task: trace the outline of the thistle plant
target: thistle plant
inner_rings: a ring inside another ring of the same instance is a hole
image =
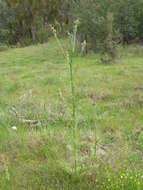
[[[75,173],[77,170],[77,120],[76,103],[75,86],[74,82],[73,67],[73,55],[74,55],[76,51],[76,47],[77,33],[78,27],[80,23],[79,19],[77,19],[74,23],[74,25],[71,44],[72,51],[65,50],[62,45],[57,35],[57,32],[53,26],[51,26],[51,28],[53,32],[55,39],[56,39],[59,46],[63,54],[66,59],[68,66],[69,64],[70,78],[71,87],[72,99],[72,132],[73,150],[74,169]]]
[[[76,105],[76,100],[75,91],[75,87],[73,79],[73,71],[72,58],[68,52],[67,53],[67,63],[69,64],[70,72],[70,80],[71,84],[72,100],[72,121],[73,137],[73,149],[74,153],[73,151],[74,161],[74,170],[77,171],[77,120]]]
[[[78,18],[77,18],[74,23],[73,34],[72,47],[72,53],[74,54],[76,50],[76,45],[77,35],[77,31],[80,23],[80,19]]]

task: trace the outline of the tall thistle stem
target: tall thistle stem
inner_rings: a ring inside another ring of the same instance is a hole
[[[74,83],[73,66],[73,55],[75,54],[76,48],[76,40],[77,30],[80,23],[79,19],[78,19],[74,22],[74,26],[72,38],[72,50],[70,54],[69,51],[65,51],[57,35],[56,29],[52,26],[51,27],[52,30],[55,38],[56,38],[58,44],[63,54],[66,59],[69,66],[70,74],[71,91],[72,95],[72,129],[73,135],[72,133],[73,147],[73,152],[74,168],[75,173],[77,170],[78,161],[77,156],[77,124],[77,119],[76,108],[76,104],[75,87]]]
[[[73,71],[72,60],[72,56],[71,58],[68,52],[67,53],[67,63],[69,64],[70,74],[71,89],[72,95],[72,119],[73,125],[72,123],[73,135],[73,148],[74,154],[73,152],[74,167],[75,173],[77,170],[77,123],[76,108],[76,104],[75,91],[75,87],[73,79]]]
[[[76,45],[77,33],[78,27],[80,23],[79,19],[77,19],[76,21],[75,19],[73,33],[72,50],[72,54],[71,56],[68,52],[67,55],[67,62],[69,63],[70,71],[71,90],[72,92],[72,113],[73,127],[72,125],[73,129],[73,149],[74,153],[73,151],[74,169],[75,173],[77,170],[78,161],[78,157],[77,150],[78,150],[77,143],[77,138],[78,140],[77,133],[77,121],[76,106],[76,102],[75,87],[73,79],[74,78],[73,71],[73,60],[72,58],[75,53],[76,49]]]

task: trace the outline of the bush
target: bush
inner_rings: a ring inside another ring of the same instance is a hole
[[[108,23],[108,17],[107,19],[108,11],[107,12],[108,8],[110,10],[108,7],[106,11],[105,7],[103,10],[103,6],[101,2],[100,4],[100,1],[93,1],[91,4],[89,0],[80,0],[79,3],[74,3],[71,10],[72,14],[71,17],[71,21],[75,20],[76,17],[80,17],[80,22],[81,22],[79,30],[78,37],[79,41],[83,41],[86,40],[87,42],[88,49],[91,49],[95,51],[106,51],[108,47],[107,47],[109,44],[108,36],[109,38]],[[114,28],[114,23],[110,23],[112,24],[112,36],[110,40],[112,41],[114,38],[114,43],[117,39],[117,33],[115,29]],[[107,7],[109,6],[107,3]]]
[[[138,38],[140,34],[139,33],[139,27],[140,23],[139,18],[140,16],[138,14],[140,7],[140,0],[135,0],[137,1],[132,0],[128,0],[124,1],[125,0],[119,0],[121,1],[117,2],[114,3],[116,8],[114,9],[117,11],[114,11],[115,19],[115,27],[118,28],[123,37],[123,41],[127,43]]]
[[[42,43],[47,42],[49,38],[52,34],[51,35],[51,30],[49,26],[48,25],[46,26],[39,27],[38,31],[37,29],[36,37],[36,41],[40,43]]]
[[[71,7],[71,11],[70,18],[71,21],[75,20],[76,17],[80,17],[81,23],[79,33],[79,41],[84,41],[82,40],[86,39],[88,43],[88,49],[91,49],[95,51],[102,50],[106,50],[108,42],[108,36],[109,38],[108,31],[108,12],[112,12],[114,18],[113,21],[112,25],[113,29],[112,34],[112,38],[114,42],[112,45],[117,43],[122,42],[128,43],[137,41],[141,39],[143,39],[143,28],[142,23],[143,15],[142,11],[143,7],[143,3],[142,0],[136,0],[138,1],[130,0],[125,0],[127,1],[122,0],[116,1],[118,0],[95,0],[97,1],[89,0],[80,0],[75,2],[74,2]]]

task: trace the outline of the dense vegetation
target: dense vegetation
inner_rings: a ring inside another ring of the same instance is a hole
[[[107,25],[108,25],[107,18],[108,13],[111,12],[113,15],[113,37],[119,42],[123,41],[127,43],[135,41],[143,40],[143,27],[142,23],[143,17],[143,0],[125,0],[127,1],[121,0],[79,0],[41,0],[22,0],[24,1],[16,0],[13,1],[9,0],[0,0],[0,42],[2,43],[15,44],[19,42],[23,45],[26,45],[32,42],[42,42],[47,41],[51,33],[49,29],[49,24],[53,24],[57,26],[59,33],[63,33],[71,30],[71,25],[75,19],[75,18],[80,17],[81,21],[80,34],[80,39],[86,39],[90,46],[94,49],[100,47],[108,34]]]

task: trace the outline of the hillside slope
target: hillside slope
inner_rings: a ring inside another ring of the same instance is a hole
[[[128,190],[139,189],[143,189],[143,127],[143,48],[139,46],[124,48],[122,51],[123,56],[117,65],[108,65],[98,64],[97,55],[91,54],[84,57],[75,57],[73,65],[74,67],[74,79],[76,86],[76,93],[78,109],[78,161],[79,167],[78,174],[72,173],[73,164],[72,157],[71,107],[71,95],[69,77],[69,68],[63,58],[55,41],[52,39],[46,44],[21,48],[10,49],[0,53],[0,189],[4,190],[9,189],[15,190],[16,189],[46,189],[53,190],[60,189],[64,190],[95,189],[123,189]],[[96,128],[98,138],[96,159],[93,159],[94,139],[94,128]],[[16,131],[12,130],[13,125],[17,127]]]

